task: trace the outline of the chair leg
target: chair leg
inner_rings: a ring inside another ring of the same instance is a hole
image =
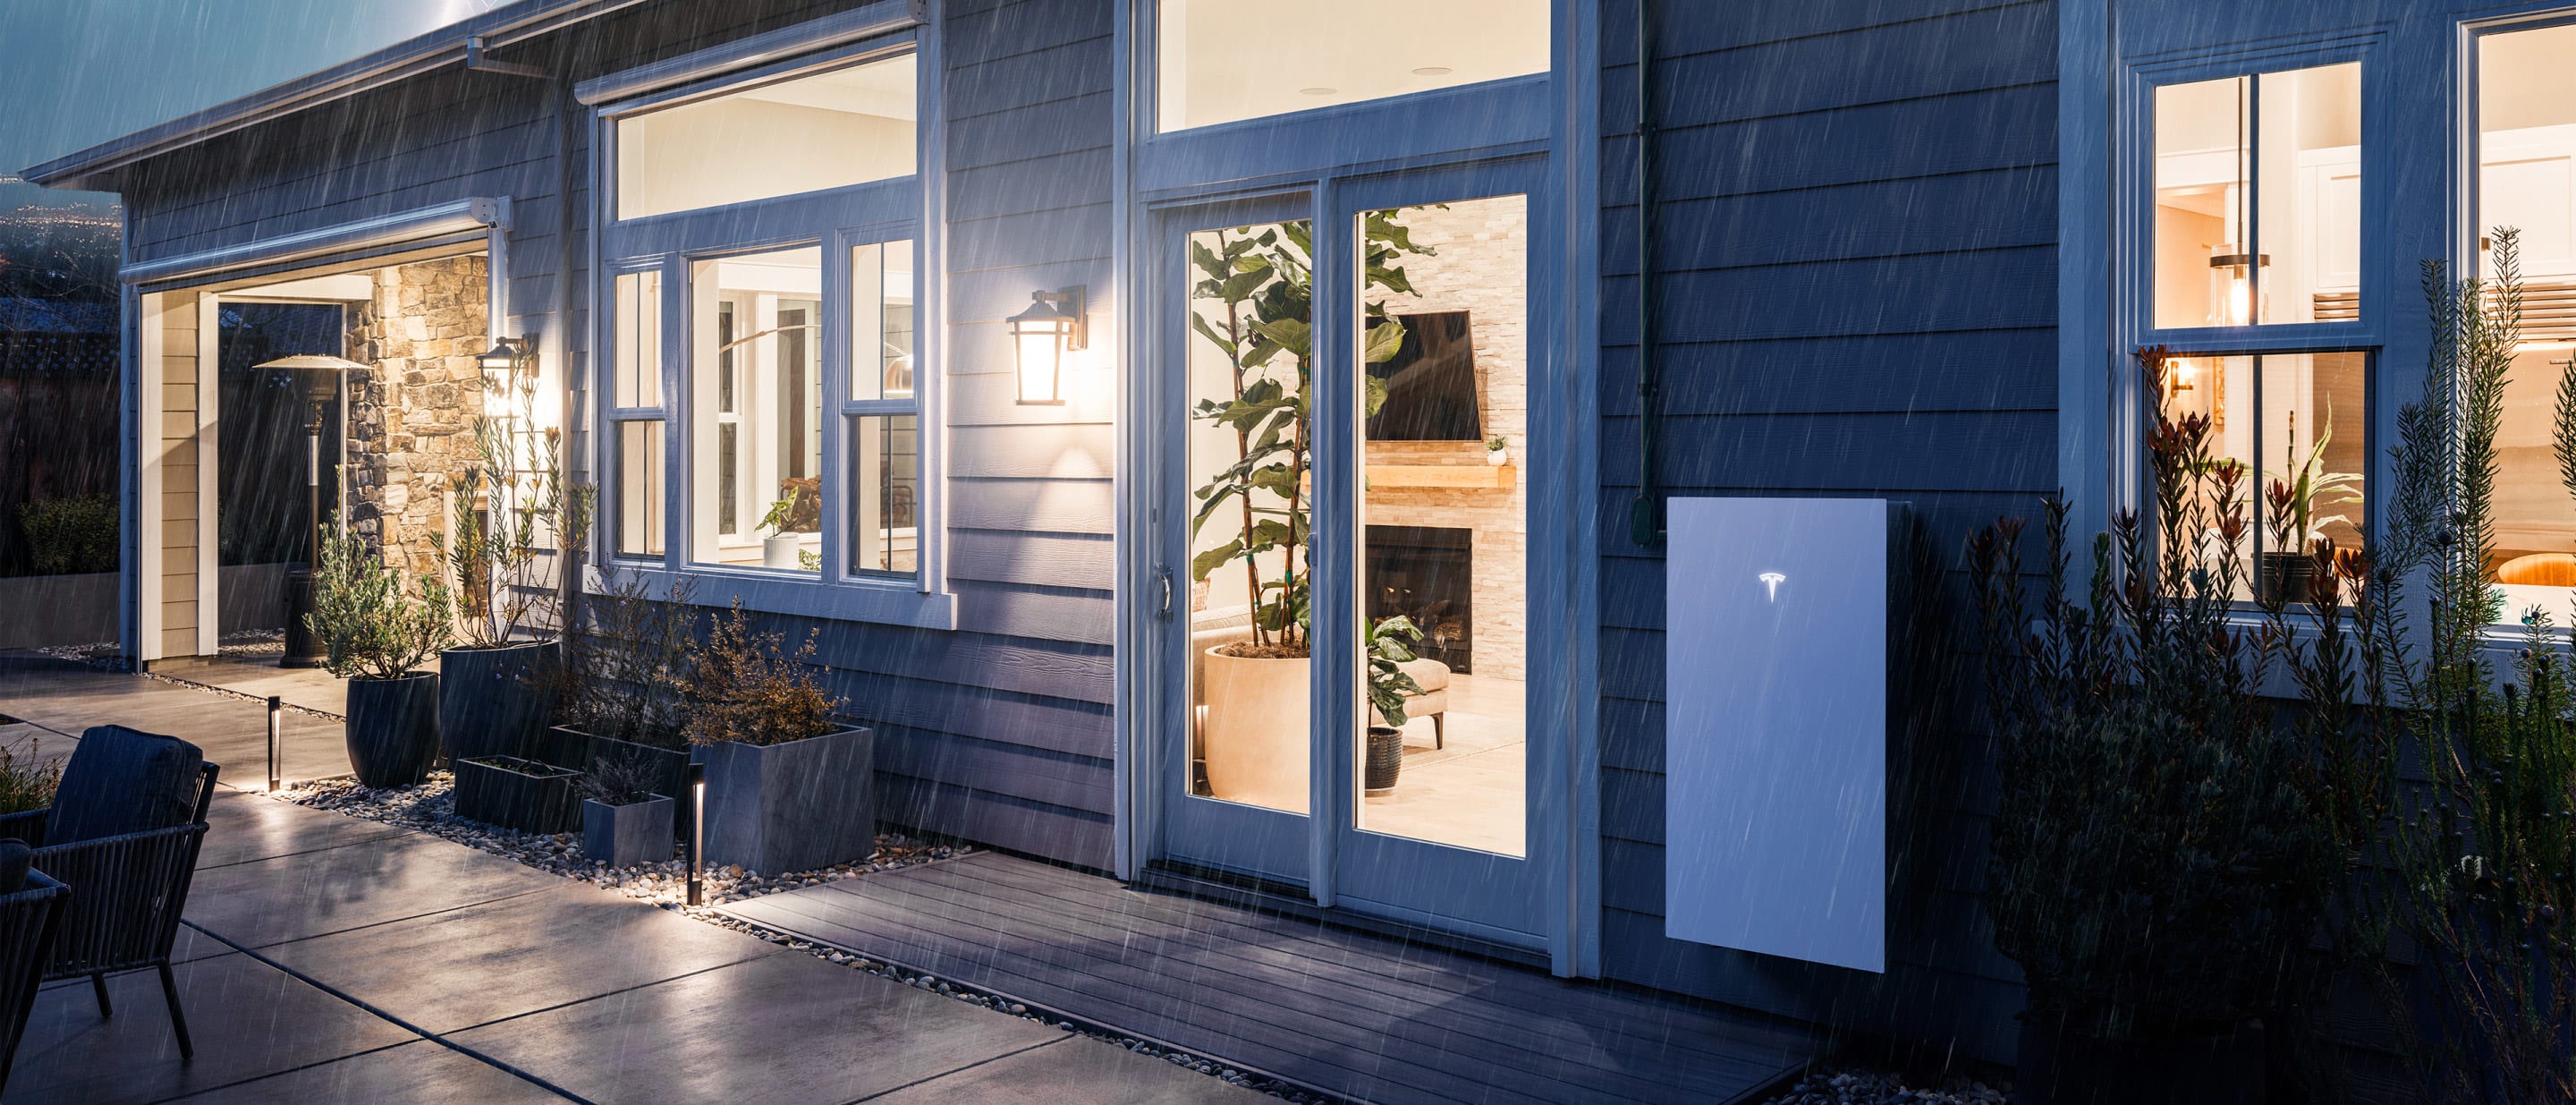
[[[103,972],[94,972],[91,976],[94,992],[102,1019],[112,1018],[113,1012]]]
[[[159,974],[173,1028],[183,1061],[194,1058],[192,1042],[176,990],[172,968],[165,962],[159,965]]]
[[[1435,750],[1445,748],[1445,713],[1436,713],[1431,716],[1435,730]]]

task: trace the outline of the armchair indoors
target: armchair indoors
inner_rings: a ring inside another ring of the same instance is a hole
[[[70,889],[71,896],[41,978],[47,981],[88,975],[103,1017],[113,1016],[105,981],[106,975],[157,966],[181,1055],[192,1058],[193,1049],[175,988],[170,956],[201,843],[218,770],[189,742],[117,726],[87,729],[63,772],[53,807],[0,817],[0,838],[17,838],[34,847],[33,865]]]

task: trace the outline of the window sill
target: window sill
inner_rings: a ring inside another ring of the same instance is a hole
[[[728,607],[738,599],[745,609],[765,613],[810,617],[828,621],[871,623],[944,630],[957,628],[955,595],[922,592],[909,580],[854,578],[832,581],[815,578],[793,578],[781,572],[701,566],[677,573],[658,566],[619,564],[615,570],[644,579],[651,598],[667,599],[673,586],[684,578],[693,584],[688,600],[692,605],[715,608]],[[604,592],[599,569],[587,571],[586,586],[591,595]]]

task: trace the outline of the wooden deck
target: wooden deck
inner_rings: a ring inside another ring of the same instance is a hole
[[[1728,1102],[1756,1099],[1818,1054],[1818,1039],[1785,1022],[1545,976],[1526,968],[1193,897],[1127,889],[1116,881],[990,853],[740,902],[728,911],[746,920],[1355,1101],[1394,1103]]]

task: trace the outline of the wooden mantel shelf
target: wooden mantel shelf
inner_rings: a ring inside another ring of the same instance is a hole
[[[1413,465],[1372,463],[1366,466],[1366,477],[1370,488],[1408,487],[1513,490],[1517,481],[1517,466],[1512,464],[1496,465]]]

